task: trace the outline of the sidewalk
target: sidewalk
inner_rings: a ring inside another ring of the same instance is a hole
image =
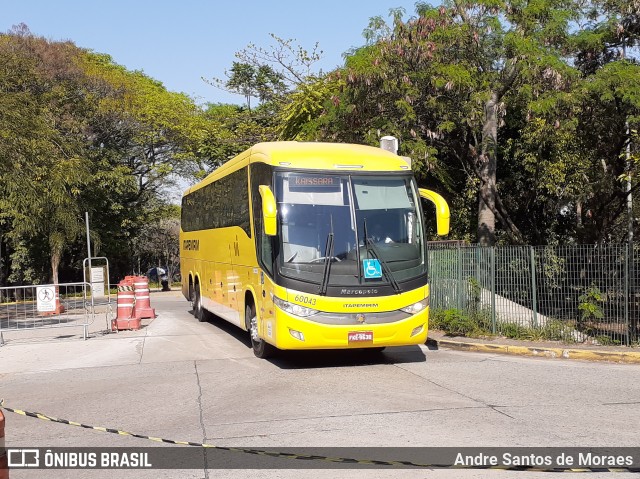
[[[474,338],[447,336],[444,332],[436,330],[430,330],[428,335],[427,346],[452,350],[482,352],[497,354],[503,354],[538,357],[557,359],[567,359],[597,361],[606,361],[624,363],[633,363],[640,364],[640,348],[632,348],[621,346],[610,346],[562,343],[558,342],[540,342],[515,340],[503,337],[487,338]]]

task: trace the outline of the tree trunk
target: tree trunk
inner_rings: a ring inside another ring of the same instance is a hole
[[[577,200],[576,205],[576,225],[578,229],[581,229],[583,225],[582,216],[582,202]]]
[[[493,91],[485,106],[485,114],[482,135],[482,146],[479,161],[479,169],[481,184],[479,195],[477,242],[483,246],[491,246],[495,244],[495,231],[496,187],[497,145],[497,94]]]
[[[61,260],[61,251],[57,248],[53,247],[51,250],[51,262],[50,262],[52,270],[52,284],[58,284],[58,271]]]

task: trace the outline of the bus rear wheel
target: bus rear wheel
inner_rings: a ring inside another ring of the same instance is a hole
[[[266,359],[273,356],[276,352],[277,348],[260,338],[258,332],[257,315],[255,309],[252,305],[247,305],[245,309],[245,324],[250,336],[252,348],[255,356],[261,359]]]

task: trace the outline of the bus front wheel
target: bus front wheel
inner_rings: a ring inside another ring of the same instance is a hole
[[[253,351],[255,356],[262,359],[266,359],[273,356],[276,351],[276,348],[259,337],[258,330],[257,315],[254,308],[251,305],[247,305],[245,309],[245,323],[250,335],[251,342]]]
[[[198,319],[199,322],[203,322],[206,320],[205,311],[202,306],[202,302],[200,290],[200,284],[196,283],[194,292],[193,307],[194,316]]]

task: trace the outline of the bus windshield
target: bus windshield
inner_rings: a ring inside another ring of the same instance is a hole
[[[413,278],[426,273],[424,234],[415,184],[410,175],[397,176],[345,175],[287,172],[277,172],[276,177],[276,200],[278,205],[280,254],[278,264],[279,272],[284,276],[325,286],[392,284]]]

